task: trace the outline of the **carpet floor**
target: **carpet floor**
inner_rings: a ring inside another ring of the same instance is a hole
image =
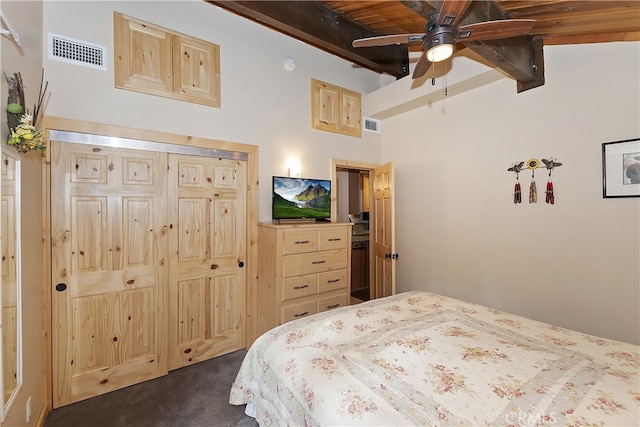
[[[244,414],[244,406],[235,406],[228,403],[230,389],[246,351],[241,350],[183,368],[171,371],[166,376],[138,384],[100,396],[55,409],[46,418],[44,427],[196,427],[229,426],[254,427],[259,426],[254,419]]]

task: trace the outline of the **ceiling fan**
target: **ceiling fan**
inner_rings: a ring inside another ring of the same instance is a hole
[[[424,51],[417,63],[412,76],[413,79],[422,77],[429,69],[433,63],[447,60],[453,53],[455,44],[460,41],[464,42],[492,40],[525,35],[534,27],[535,19],[511,19],[481,22],[461,26],[457,25],[473,0],[444,0],[439,12],[434,19],[427,23],[424,34],[403,34],[378,36],[359,39],[353,41],[353,47],[362,47],[381,46],[417,42],[422,42]]]

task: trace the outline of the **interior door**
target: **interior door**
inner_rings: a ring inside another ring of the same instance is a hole
[[[244,347],[244,321],[246,290],[246,219],[246,162],[227,159],[198,157],[174,154],[169,155],[169,199],[174,201],[169,210],[170,265],[169,296],[169,345],[172,353],[170,369],[178,368]]]
[[[53,392],[53,406],[57,407],[167,374],[166,312],[168,255],[167,250],[166,185],[167,153],[90,145],[55,142],[50,145],[51,165],[52,298]]]
[[[395,252],[395,232],[393,190],[393,167],[390,162],[373,169],[373,225],[373,230],[371,234],[373,241],[373,283],[374,299],[395,294],[395,261],[398,256]]]

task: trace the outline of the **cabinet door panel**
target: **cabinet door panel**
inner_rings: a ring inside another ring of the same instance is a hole
[[[202,103],[213,106],[220,106],[219,74],[219,46],[183,35],[174,37],[175,43],[173,57],[174,92],[189,98],[195,103]]]
[[[171,63],[172,57],[172,35],[160,28],[154,27],[140,21],[118,14],[114,15],[116,41],[115,45],[116,51],[116,68],[115,72],[116,86],[133,90],[139,90],[159,94],[173,91]]]

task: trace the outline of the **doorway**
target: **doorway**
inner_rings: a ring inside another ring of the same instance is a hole
[[[356,242],[361,239],[367,241],[367,252],[365,256],[368,264],[365,268],[368,273],[368,289],[369,299],[374,299],[395,294],[395,265],[398,255],[395,251],[395,231],[393,193],[393,166],[390,162],[382,165],[336,159],[331,159],[331,179],[335,184],[336,191],[332,196],[332,220],[338,222],[355,222],[352,231],[352,242]],[[344,213],[345,207],[349,205],[348,197],[341,197],[349,193],[349,184],[344,182],[346,176],[354,173],[363,178],[360,184],[362,189],[362,202],[363,212],[358,216],[350,217]],[[352,293],[351,304],[363,302],[359,297],[359,293],[366,292],[356,286],[351,288],[356,294]],[[353,265],[354,260],[361,258],[362,253],[356,253],[354,258],[352,251],[352,274],[359,265]],[[368,207],[368,211],[364,212],[364,207]],[[356,251],[363,249],[358,247]]]
[[[370,183],[369,175],[371,171],[364,169],[351,169],[337,166],[336,171],[337,192],[336,197],[337,201],[336,212],[337,222],[347,222],[352,223],[351,268],[351,276],[350,280],[351,288],[351,304],[358,303],[372,299],[370,283],[369,231]]]

